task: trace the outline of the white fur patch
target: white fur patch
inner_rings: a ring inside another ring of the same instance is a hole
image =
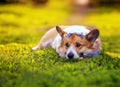
[[[56,49],[60,46],[61,42],[61,38],[62,39],[60,35],[59,36],[59,33],[55,39],[52,44],[52,48]]]
[[[90,32],[91,31],[85,28],[87,27],[83,26],[79,26],[76,25],[72,26],[71,26],[65,29],[64,31],[68,33],[76,33],[81,34],[82,33],[85,37],[86,34]]]

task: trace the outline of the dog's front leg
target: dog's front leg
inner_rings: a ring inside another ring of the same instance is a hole
[[[51,38],[50,40],[43,42],[39,41],[41,42],[36,46],[32,48],[32,52],[33,51],[45,48],[51,47],[53,40]]]

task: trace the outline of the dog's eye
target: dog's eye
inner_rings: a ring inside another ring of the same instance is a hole
[[[76,47],[80,47],[82,45],[80,43],[76,43]]]
[[[70,45],[68,42],[64,45],[67,47],[71,46]]]

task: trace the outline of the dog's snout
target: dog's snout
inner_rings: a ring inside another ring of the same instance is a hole
[[[82,57],[84,56],[84,53],[80,53],[79,56]]]
[[[74,56],[75,55],[71,52],[67,55],[69,59],[72,59]]]

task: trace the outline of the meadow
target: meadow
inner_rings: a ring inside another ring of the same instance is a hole
[[[120,44],[119,46],[120,40],[120,10],[117,9],[104,7],[95,9],[95,11],[90,13],[87,16],[84,22],[82,22],[76,21],[76,24],[83,25],[92,25],[97,27],[100,31],[100,36],[102,40],[102,50],[99,57],[89,58],[88,58],[81,60],[74,60],[72,61],[65,59],[60,58],[52,48],[48,49],[40,50],[33,52],[32,53],[31,48],[35,46],[39,41],[39,40],[47,30],[53,26],[65,24],[69,24],[68,20],[71,15],[71,10],[65,5],[67,4],[62,4],[62,6],[57,5],[53,3],[47,7],[43,8],[44,7],[36,7],[20,5],[0,5],[0,87],[81,87],[118,87],[120,86]]]

